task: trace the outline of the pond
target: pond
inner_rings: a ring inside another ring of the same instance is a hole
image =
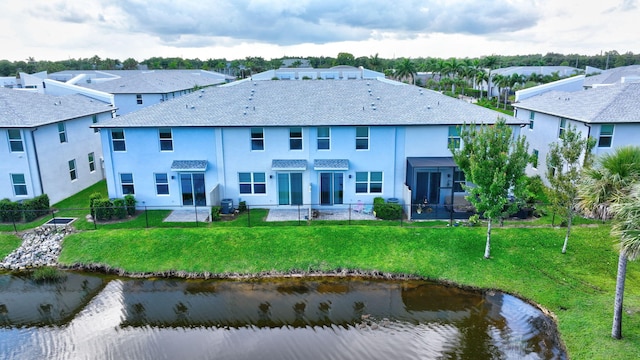
[[[376,279],[325,277],[234,280],[128,279],[66,271],[64,280],[52,283],[38,283],[23,275],[0,274],[0,357],[4,359],[322,359],[436,359],[448,358],[499,359],[563,359],[567,356],[559,342],[555,324],[537,308],[511,295],[488,291],[473,291],[416,280],[380,280]]]

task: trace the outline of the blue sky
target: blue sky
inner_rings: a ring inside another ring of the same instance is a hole
[[[416,57],[478,57],[494,54],[502,55],[548,53],[596,55],[603,51],[640,52],[640,38],[635,30],[640,14],[639,0],[584,1],[580,0],[499,0],[486,1],[448,0],[179,0],[28,0],[3,0],[0,6],[0,39],[3,49],[0,59],[23,60],[31,56],[38,60],[58,60],[93,57],[125,59],[131,57],[139,61],[155,56],[167,57],[240,59],[249,56],[260,56],[267,59],[289,56],[335,56],[340,52],[349,52],[357,57],[378,54],[382,58]]]

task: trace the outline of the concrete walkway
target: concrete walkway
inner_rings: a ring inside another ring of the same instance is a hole
[[[311,217],[312,220],[376,220],[376,217],[372,214],[367,214],[347,209],[333,208],[324,208],[320,209],[313,209]],[[300,220],[304,221],[308,220],[309,214],[309,207],[302,207],[299,209],[284,209],[280,208],[274,209],[270,209],[266,221],[270,222],[281,221],[296,221]]]
[[[186,208],[187,207],[172,211],[162,222],[210,222],[210,217],[211,209],[208,207],[200,207],[194,208],[192,207]]]

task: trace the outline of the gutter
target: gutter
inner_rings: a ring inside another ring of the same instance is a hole
[[[41,172],[38,155],[37,147],[35,139],[34,132],[38,130],[38,128],[36,128],[30,132],[31,136],[32,143],[34,151],[34,155],[36,166],[39,183],[40,191],[40,195],[43,195],[44,193],[42,178]]]

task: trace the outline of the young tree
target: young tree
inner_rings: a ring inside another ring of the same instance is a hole
[[[572,221],[574,216],[578,193],[578,184],[581,174],[583,168],[589,165],[591,157],[591,151],[595,145],[595,139],[590,137],[588,138],[582,138],[575,126],[569,125],[561,134],[559,142],[553,142],[550,146],[550,150],[546,157],[546,165],[547,167],[546,176],[551,186],[551,200],[554,213],[558,213],[563,218],[567,221],[567,228],[564,243],[562,249],[562,254],[566,253],[567,246],[571,231]],[[582,165],[580,162],[582,157]]]
[[[513,131],[504,118],[499,118],[494,125],[466,125],[461,128],[460,135],[463,145],[460,149],[456,149],[454,143],[450,144],[450,150],[456,163],[464,173],[467,180],[471,182],[465,189],[469,194],[467,198],[475,207],[478,213],[487,219],[487,235],[484,256],[487,260],[490,256],[491,228],[493,219],[501,218],[505,213],[510,214],[515,212],[520,201],[525,193],[526,176],[524,170],[530,158],[528,151],[528,145],[523,136],[513,137]],[[515,197],[515,201],[510,201],[510,193]]]

